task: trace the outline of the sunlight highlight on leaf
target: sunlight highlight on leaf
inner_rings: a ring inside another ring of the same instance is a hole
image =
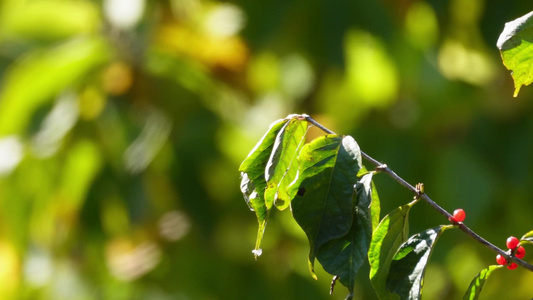
[[[7,136],[0,139],[0,175],[6,175],[12,172],[20,162],[23,157],[23,145],[18,136],[13,135]]]
[[[522,85],[530,85],[533,81],[533,32],[531,29],[533,25],[533,12],[531,12],[519,18],[505,24],[505,28],[499,37],[497,42],[497,46],[500,52],[503,62],[507,69],[512,71],[512,75],[515,85],[515,90],[513,96],[516,98]]]
[[[308,127],[307,122],[296,118],[291,118],[280,131],[277,136],[269,159],[265,171],[265,178],[267,182],[267,186],[265,192],[265,202],[268,210],[274,203],[278,209],[283,210],[289,206],[291,199],[295,196],[289,194],[287,189],[289,184],[295,179],[298,168],[298,163],[297,158],[305,142],[305,137]]]
[[[533,244],[533,230],[531,231],[530,231],[522,236],[520,240],[522,242],[526,242],[532,244]]]
[[[390,291],[400,296],[401,299],[420,299],[421,297],[426,267],[434,247],[436,241],[445,230],[454,227],[441,225],[437,227],[428,229],[412,236],[404,243],[400,246],[391,263],[389,273],[387,277],[386,287]]]
[[[413,201],[396,209],[383,218],[378,226],[373,233],[368,255],[370,266],[370,272],[369,276],[373,287],[380,299],[398,298],[386,289],[386,283],[392,261],[399,246],[407,240],[409,228],[408,217],[410,209],[416,202]]]
[[[463,298],[465,300],[475,300],[479,299],[480,294],[486,281],[493,271],[501,268],[504,266],[498,265],[492,265],[482,270],[472,281]]]
[[[273,148],[277,134],[288,121],[285,119],[280,119],[271,124],[268,130],[262,138],[251,151],[247,157],[242,163],[239,168],[241,175],[241,190],[246,202],[251,210],[255,211],[259,225],[254,255],[257,258],[262,238],[265,230],[269,209],[267,209],[264,198],[264,192],[266,188],[265,170]]]

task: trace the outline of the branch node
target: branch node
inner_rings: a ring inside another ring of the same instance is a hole
[[[388,167],[387,164],[380,164],[375,168],[375,172],[377,173],[381,172],[385,172]]]
[[[423,193],[424,195],[424,185],[423,183],[419,183],[415,185],[416,192],[415,199],[419,199],[422,195]]]

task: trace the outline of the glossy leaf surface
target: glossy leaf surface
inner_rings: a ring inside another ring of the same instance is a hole
[[[352,227],[354,213],[353,209],[354,186],[357,182],[357,174],[361,166],[361,155],[359,147],[353,138],[349,136],[327,135],[316,139],[304,146],[298,159],[300,164],[298,172],[297,179],[289,188],[289,193],[296,194],[291,203],[291,208],[295,219],[302,228],[308,237],[310,246],[309,261],[310,271],[314,276],[314,261],[320,247],[326,243],[346,236]]]
[[[400,299],[420,299],[423,285],[423,279],[428,261],[434,247],[436,241],[444,230],[451,227],[447,226],[438,226],[440,227],[431,228],[412,236],[404,243],[400,246],[391,263],[389,273],[387,279],[387,289],[392,292],[400,296]]]

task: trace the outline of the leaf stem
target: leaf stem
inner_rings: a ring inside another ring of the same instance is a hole
[[[452,218],[452,215],[430,198],[427,194],[423,193],[394,172],[387,165],[380,162],[370,156],[362,151],[360,152],[363,158],[372,164],[381,172],[385,173],[394,180],[404,187],[409,190],[422,199],[441,214],[449,220]],[[463,223],[461,222],[452,223],[475,240],[487,247],[494,252],[503,256],[508,260],[506,261],[514,262],[528,270],[533,272],[533,265],[515,257],[486,240]],[[310,123],[316,126],[328,134],[336,134],[334,132],[319,123],[308,115],[304,114],[301,116],[306,119]]]

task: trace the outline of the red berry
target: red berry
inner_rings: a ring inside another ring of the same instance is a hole
[[[517,268],[517,264],[515,263],[512,263],[506,267],[510,270],[513,270]]]
[[[453,217],[451,219],[452,222],[462,222],[465,218],[465,211],[462,209],[456,209],[453,214]]]
[[[515,257],[516,257],[520,259],[524,258],[526,253],[526,252],[523,246],[519,246],[516,251],[515,253]]]
[[[516,237],[512,236],[511,236],[507,239],[506,244],[509,249],[514,249],[518,246],[519,242],[519,241]]]
[[[505,265],[507,264],[507,260],[502,255],[498,254],[496,257],[496,262],[500,265]]]

